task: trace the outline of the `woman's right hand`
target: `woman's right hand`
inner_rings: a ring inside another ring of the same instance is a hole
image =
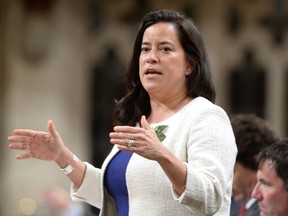
[[[48,132],[30,130],[26,129],[18,129],[14,130],[13,135],[8,137],[8,141],[10,142],[9,147],[10,149],[19,150],[26,150],[27,152],[20,154],[16,155],[16,159],[21,159],[34,158],[51,161],[56,161],[59,157],[65,147],[63,142],[52,121],[50,119],[47,126],[48,128]]]

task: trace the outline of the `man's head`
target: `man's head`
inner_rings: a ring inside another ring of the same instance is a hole
[[[281,140],[276,142],[272,145],[266,148],[259,154],[258,158],[259,164],[259,168],[257,172],[257,183],[252,193],[252,197],[256,198],[258,200],[261,213],[261,216],[288,216],[288,138]]]
[[[251,193],[257,181],[256,175],[258,167],[257,158],[258,153],[266,147],[270,145],[278,139],[278,137],[276,133],[268,122],[261,118],[251,114],[238,114],[230,117],[231,122],[235,137],[238,150],[234,171],[233,186],[233,196],[235,201],[240,202],[247,202],[251,197]]]

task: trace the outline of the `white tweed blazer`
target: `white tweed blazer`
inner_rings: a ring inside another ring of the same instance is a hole
[[[230,211],[231,191],[234,165],[237,152],[233,131],[228,117],[223,109],[202,97],[197,97],[175,114],[157,125],[168,125],[165,132],[166,137],[161,143],[168,147],[187,167],[186,190],[179,198],[174,192],[170,182],[158,163],[154,161],[146,159],[136,154],[133,154],[128,164],[126,172],[126,179],[129,198],[129,215],[132,216],[203,216],[213,215],[218,216],[228,216]],[[115,145],[99,170],[88,163],[84,180],[80,188],[76,189],[72,184],[71,189],[71,195],[74,200],[83,201],[87,202],[96,207],[101,209],[100,215],[105,216],[117,216],[117,211],[114,202],[105,189],[103,183],[103,176],[108,163],[118,151]]]

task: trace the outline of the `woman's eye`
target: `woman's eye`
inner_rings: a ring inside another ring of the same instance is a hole
[[[142,47],[141,50],[143,52],[147,52],[149,50],[148,47]]]
[[[164,47],[161,49],[165,52],[172,50],[168,47]]]

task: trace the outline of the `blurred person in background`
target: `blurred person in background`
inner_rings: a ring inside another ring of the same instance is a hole
[[[83,203],[77,202],[73,202],[71,198],[69,193],[62,189],[58,187],[48,187],[50,188],[45,188],[41,193],[41,205],[49,214],[57,216],[93,216],[93,215],[88,209],[84,207]]]
[[[252,190],[257,182],[257,178],[256,175],[258,167],[257,160],[257,156],[261,150],[270,145],[274,142],[279,139],[278,135],[269,122],[253,114],[236,114],[230,116],[230,118],[235,137],[238,150],[234,171],[233,188],[233,199],[231,207],[231,211],[230,215],[237,216],[259,216],[260,212],[257,200],[251,197]]]

